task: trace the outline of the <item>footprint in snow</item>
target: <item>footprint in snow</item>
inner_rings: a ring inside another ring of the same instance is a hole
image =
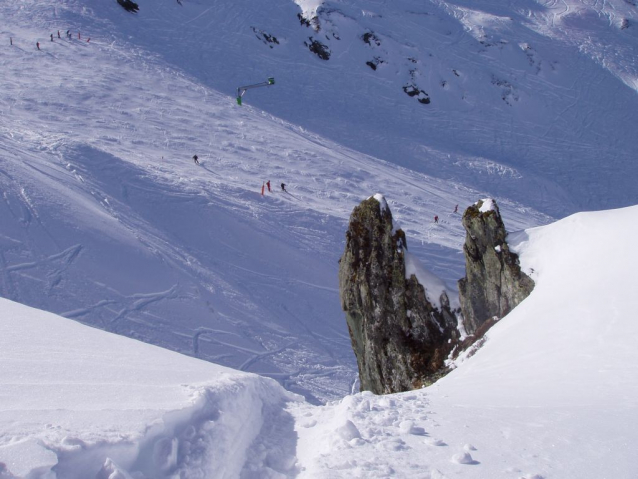
[[[414,425],[413,421],[406,420],[401,422],[399,426],[400,431],[404,434],[421,435],[425,435],[426,433],[424,428],[420,427]]]
[[[360,432],[351,420],[346,420],[341,426],[336,429],[336,433],[345,441],[351,441],[352,439],[356,439],[361,438]]]
[[[424,443],[429,445],[432,446],[447,446],[447,443],[439,439],[431,438],[429,438],[425,440]]]
[[[466,452],[476,451],[477,450],[473,445],[469,444],[465,444],[463,447],[463,450]]]
[[[470,465],[474,465],[479,464],[479,462],[474,460],[469,452],[463,452],[461,453],[455,454],[451,459],[452,462],[459,464]]]
[[[381,447],[387,451],[402,451],[411,449],[404,441],[398,438],[393,438],[380,443]]]
[[[307,419],[300,422],[300,426],[304,428],[309,428],[314,427],[317,423],[317,421],[313,419]]]

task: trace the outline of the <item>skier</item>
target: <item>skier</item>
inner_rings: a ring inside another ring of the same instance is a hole
[[[434,217],[434,222],[437,223],[438,223],[438,217],[436,214]]]
[[[269,193],[270,192],[271,192],[270,180],[269,179],[266,183],[266,185]]]
[[[454,213],[458,213],[458,204],[455,206]]]
[[[60,32],[58,29],[57,34],[57,35],[60,40],[61,37]]]
[[[36,46],[38,50],[40,50],[40,46],[39,42],[36,42]]]
[[[198,156],[196,155],[194,155],[193,158],[195,164],[199,165]]]
[[[261,196],[264,196],[264,184],[262,181]]]
[[[287,192],[285,188],[286,184],[285,186],[285,183],[281,183],[281,188],[283,192]]]
[[[50,41],[53,42],[53,34],[50,34]]]
[[[70,30],[67,30],[66,33],[67,38],[69,38],[70,40],[71,36]]]

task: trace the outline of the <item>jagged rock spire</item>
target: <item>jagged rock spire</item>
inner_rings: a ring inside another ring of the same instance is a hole
[[[378,394],[405,391],[421,387],[435,380],[445,369],[444,361],[458,340],[457,321],[449,306],[449,301],[445,292],[440,296],[440,310],[428,301],[425,290],[414,275],[406,279],[405,256],[407,245],[404,231],[394,228],[392,215],[383,196],[377,195],[364,201],[354,209],[346,236],[345,251],[340,261],[339,276],[342,307],[345,312],[353,347],[358,361],[361,388]]]
[[[466,261],[466,277],[459,281],[459,294],[465,329],[470,334],[474,333],[486,320],[502,318],[530,294],[534,287],[534,281],[520,269],[518,256],[510,250],[506,240],[507,234],[496,202],[491,199],[484,199],[469,207],[464,213],[462,222],[466,230],[464,249]]]

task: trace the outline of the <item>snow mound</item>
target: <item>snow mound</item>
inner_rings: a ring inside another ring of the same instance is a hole
[[[270,470],[284,475],[293,473],[295,461],[292,419],[283,409],[284,403],[298,399],[284,390],[273,380],[239,372],[85,326],[75,322],[2,299],[0,305],[0,382],[4,386],[0,401],[0,462],[15,477],[103,478],[236,477],[248,470],[256,477]]]
[[[462,453],[455,454],[452,458],[452,462],[459,464],[476,464],[476,461],[474,461],[470,453],[466,452],[462,452]]]

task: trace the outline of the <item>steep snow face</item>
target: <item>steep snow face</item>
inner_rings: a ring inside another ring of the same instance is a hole
[[[243,101],[356,150],[435,177],[455,180],[497,196],[507,196],[558,217],[580,210],[631,205],[638,199],[638,167],[633,159],[638,144],[631,126],[638,122],[637,66],[634,53],[638,45],[638,8],[626,0],[545,2],[525,0],[514,3],[470,0],[433,1],[401,0],[390,2],[362,0],[320,1],[264,0],[211,0],[175,2],[148,2],[137,15],[128,14],[114,2],[85,2],[99,19],[98,25],[89,13],[74,14],[73,21],[97,27],[109,43],[127,41],[157,55],[208,86],[234,97],[237,87],[276,77],[275,87],[249,91]],[[309,22],[299,22],[301,12]]]
[[[87,327],[66,319],[2,299],[0,303],[0,380],[0,471],[3,477],[37,477],[75,479],[91,477],[144,477],[151,478],[186,477],[229,478],[248,473],[255,477],[294,473],[295,451],[292,418],[283,409],[285,402],[299,400],[271,380],[221,367],[126,338]],[[270,451],[267,457],[261,452],[266,448]]]
[[[511,245],[517,244],[523,267],[537,283],[529,297],[487,333],[484,345],[475,355],[461,363],[457,369],[427,389],[389,396],[375,396],[365,392],[319,408],[296,403],[292,408],[299,436],[298,459],[305,466],[299,477],[319,478],[374,477],[462,478],[520,479],[637,477],[638,464],[632,451],[638,437],[638,350],[634,345],[638,330],[635,314],[638,304],[634,279],[638,258],[633,253],[638,226],[638,207],[609,211],[577,214],[547,226],[532,229],[509,238]]]

